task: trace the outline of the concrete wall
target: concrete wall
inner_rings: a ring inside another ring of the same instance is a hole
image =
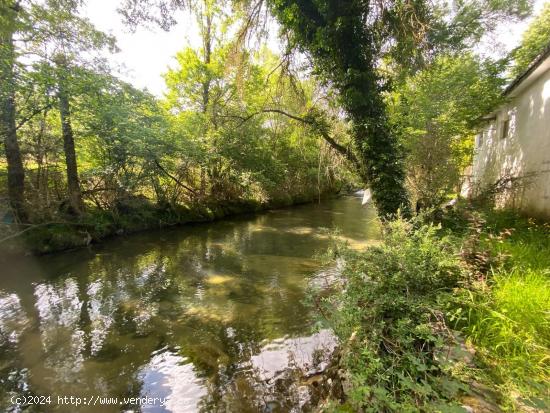
[[[494,184],[498,179],[506,176],[523,177],[517,184],[497,198],[497,206],[507,206],[516,207],[530,215],[550,219],[550,76],[550,58],[531,79],[528,79],[510,95],[510,100],[491,115],[493,119],[489,120],[484,128],[477,137],[472,172],[472,189],[474,193]],[[508,132],[506,132],[505,120],[508,120]]]

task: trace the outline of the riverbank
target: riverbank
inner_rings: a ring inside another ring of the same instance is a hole
[[[514,411],[543,412],[550,408],[548,396],[550,345],[550,233],[548,224],[538,223],[508,211],[477,210],[463,207],[445,214],[438,224],[418,219],[412,222],[397,220],[386,227],[383,243],[360,252],[341,247],[335,250],[338,257],[345,260],[343,288],[321,302],[323,314],[330,314],[329,322],[342,343],[339,364],[344,396],[338,400],[327,400],[323,407],[328,411],[467,411],[481,412]]]
[[[84,247],[93,243],[97,243],[108,238],[150,230],[189,224],[210,222],[236,215],[259,212],[298,205],[338,196],[341,192],[327,191],[320,195],[316,190],[310,192],[274,198],[267,202],[262,202],[255,200],[240,200],[197,203],[190,205],[160,206],[140,197],[120,204],[113,210],[90,209],[78,219],[70,219],[25,225],[20,227],[0,240],[0,256],[5,255],[31,254],[40,255],[59,252]]]

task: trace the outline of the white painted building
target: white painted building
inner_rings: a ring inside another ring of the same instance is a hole
[[[476,138],[474,158],[468,192],[474,195],[498,183],[507,183],[507,189],[496,197],[497,205],[517,208],[532,216],[550,219],[550,45],[529,67],[526,71],[512,82],[505,90],[506,102],[493,112],[485,117],[485,125]]]

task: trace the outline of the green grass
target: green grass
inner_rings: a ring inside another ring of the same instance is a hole
[[[331,297],[324,300],[323,314],[330,314],[329,323],[344,344],[340,363],[348,382],[344,398],[327,411],[419,411],[459,411],[462,398],[469,392],[474,380],[495,391],[481,396],[509,411],[527,411],[527,405],[543,411],[550,411],[549,394],[550,373],[550,226],[521,217],[510,211],[476,211],[464,209],[452,212],[443,219],[443,229],[423,223],[431,219],[420,218],[410,222],[399,220],[386,225],[381,245],[371,247],[361,253],[335,250],[346,262],[343,274],[345,285]],[[442,360],[440,354],[449,354],[449,346],[455,346],[449,328],[459,331],[467,343],[466,347],[475,349],[473,364],[456,359]]]
[[[518,401],[550,410],[548,385],[550,378],[550,235],[548,224],[538,224],[509,211],[497,212],[484,212],[485,225],[481,237],[481,246],[495,259],[487,275],[481,282],[475,283],[467,289],[463,289],[457,300],[465,315],[455,326],[462,330],[476,347],[483,376],[502,393],[504,407],[514,410],[518,408]]]

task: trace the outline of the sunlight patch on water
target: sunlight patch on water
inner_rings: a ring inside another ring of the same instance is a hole
[[[291,228],[285,230],[285,232],[298,235],[307,235],[312,234],[315,230],[311,227],[300,226]]]
[[[327,366],[330,355],[337,346],[337,339],[331,331],[327,329],[323,329],[313,335],[305,337],[289,338],[283,338],[271,341],[264,345],[261,350],[257,355],[253,355],[250,360],[251,367],[258,370],[260,377],[264,380],[271,380],[284,372],[287,368],[296,368],[302,371],[306,376],[323,371]]]
[[[158,412],[187,413],[198,412],[200,409],[200,401],[208,393],[203,381],[197,377],[193,364],[189,363],[187,359],[170,350],[162,349],[154,354],[147,366],[143,367],[138,376],[143,383],[141,393],[141,397],[149,397],[167,399],[164,407],[159,403],[152,405],[143,406],[141,410],[145,412]]]
[[[207,276],[205,280],[205,282],[211,285],[220,285],[231,282],[235,282],[236,278],[235,277],[230,275],[216,274],[212,274]]]
[[[26,328],[29,321],[23,309],[22,309],[19,297],[15,294],[7,294],[0,291],[0,345],[4,345],[7,342],[14,344],[18,342],[19,337]]]
[[[374,212],[361,206],[358,198],[345,198],[327,203],[271,212],[252,217],[148,233],[111,240],[87,250],[68,252],[58,256],[35,258],[29,264],[22,260],[2,268],[6,275],[0,278],[0,340],[3,344],[1,357],[7,367],[0,373],[1,386],[18,395],[30,391],[40,394],[58,394],[168,397],[168,405],[143,407],[146,412],[295,412],[307,410],[306,403],[320,399],[306,388],[326,365],[327,357],[337,344],[334,337],[325,330],[310,335],[317,311],[304,304],[314,288],[339,288],[340,267],[323,268],[322,260],[313,258],[329,249],[336,233],[353,248],[365,248],[378,234]],[[9,403],[9,397],[0,391],[0,402]]]
[[[229,303],[225,306],[221,305],[190,306],[186,311],[184,319],[181,320],[185,322],[185,318],[192,316],[193,317],[197,317],[206,322],[219,322],[223,324],[228,324],[234,320],[234,311],[232,311],[233,304]]]

